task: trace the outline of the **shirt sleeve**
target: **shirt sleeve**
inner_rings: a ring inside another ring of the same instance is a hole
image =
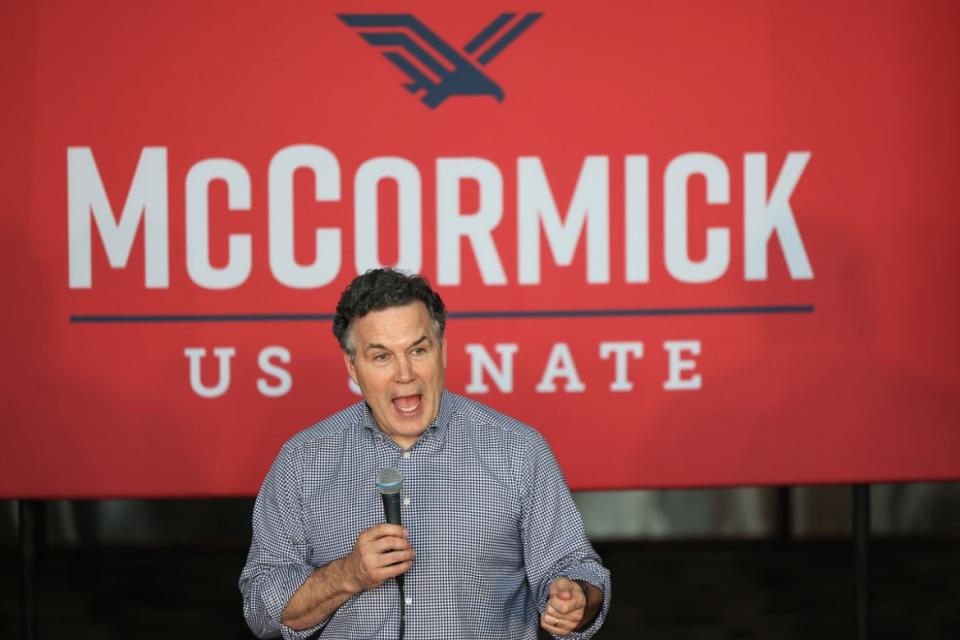
[[[326,621],[311,629],[296,631],[281,623],[281,616],[293,594],[300,588],[316,568],[309,563],[309,546],[301,515],[300,503],[302,494],[300,484],[302,478],[300,458],[295,449],[284,446],[265,479],[256,500],[253,515],[252,542],[246,563],[240,577],[239,584],[243,597],[243,608],[246,622],[255,635],[261,638],[281,636],[289,640],[304,640],[323,626]]]
[[[532,445],[527,448],[520,479],[522,514],[522,536],[527,577],[541,616],[549,598],[549,586],[556,578],[563,576],[575,580],[583,580],[597,587],[603,594],[603,604],[593,623],[581,631],[568,634],[562,637],[577,640],[591,638],[603,624],[609,609],[611,593],[610,575],[586,537],[581,516],[573,500],[558,463],[544,439],[537,433]]]

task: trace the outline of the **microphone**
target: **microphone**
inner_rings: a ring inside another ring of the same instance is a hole
[[[396,468],[386,467],[377,472],[376,487],[381,496],[387,523],[401,525],[400,494],[404,479],[402,474]],[[400,600],[400,615],[398,637],[403,640],[405,631],[405,611],[404,578],[402,574],[395,577],[398,588]]]
[[[376,483],[376,487],[381,496],[387,523],[401,525],[400,494],[404,479],[401,473],[397,469],[390,467],[386,467],[377,472]]]

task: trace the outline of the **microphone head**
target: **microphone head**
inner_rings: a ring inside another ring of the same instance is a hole
[[[386,495],[399,493],[401,491],[404,479],[401,473],[397,469],[390,467],[386,467],[377,472],[376,483],[376,487],[378,492]]]

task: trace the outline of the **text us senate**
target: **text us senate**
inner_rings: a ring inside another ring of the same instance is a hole
[[[469,395],[485,395],[493,389],[500,393],[513,394],[515,387],[514,358],[520,350],[517,343],[495,343],[490,350],[484,344],[472,343],[464,346],[469,360],[470,378],[463,391]],[[191,389],[198,396],[211,399],[225,395],[231,388],[233,360],[240,355],[235,346],[216,346],[209,349],[199,346],[189,346],[182,351],[188,362],[188,378]],[[667,357],[665,377],[660,385],[664,391],[693,391],[701,389],[703,384],[702,374],[697,370],[698,358],[703,350],[699,339],[676,339],[662,341],[662,348]],[[581,393],[587,391],[587,382],[582,375],[568,344],[564,342],[557,342],[552,345],[538,381],[533,388],[536,393]],[[610,376],[603,382],[609,392],[618,393],[634,391],[632,364],[645,358],[644,341],[626,341],[603,341],[598,343],[596,359],[611,362]],[[294,377],[287,367],[292,361],[291,351],[284,346],[272,345],[259,350],[256,364],[263,375],[257,378],[256,389],[262,396],[277,398],[285,396],[293,389]],[[360,389],[347,377],[347,383],[354,394],[360,395]],[[204,364],[209,352],[216,362]]]

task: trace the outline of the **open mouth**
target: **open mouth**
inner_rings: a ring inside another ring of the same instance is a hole
[[[415,395],[395,397],[392,401],[393,405],[398,412],[403,415],[413,415],[418,411],[421,405],[422,398],[422,394],[417,394]]]

